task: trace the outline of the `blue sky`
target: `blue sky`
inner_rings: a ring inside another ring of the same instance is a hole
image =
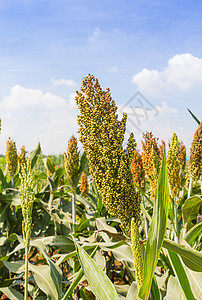
[[[202,111],[201,105],[202,91],[202,1],[126,1],[40,0],[0,0],[0,98],[2,125],[2,130],[0,143],[1,153],[5,153],[6,141],[10,135],[16,141],[18,149],[24,144],[29,151],[34,149],[39,139],[42,145],[42,149],[45,154],[60,153],[66,149],[68,138],[77,132],[76,116],[78,112],[74,102],[74,94],[81,84],[82,77],[90,73],[95,75],[99,80],[103,88],[110,88],[112,95],[120,109],[139,90],[159,112],[155,118],[152,113],[146,118],[141,110],[137,111],[141,116],[140,127],[142,131],[153,131],[155,135],[168,141],[173,131],[177,133],[179,139],[184,141],[188,149],[197,126],[186,110],[188,106],[200,119]],[[134,131],[139,149],[141,146],[141,133],[129,122],[128,131]],[[137,107],[137,98],[131,105]],[[130,107],[126,107],[126,111],[130,113]]]

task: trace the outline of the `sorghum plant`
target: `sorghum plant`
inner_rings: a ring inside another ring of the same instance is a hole
[[[180,161],[180,150],[179,141],[177,135],[174,133],[173,132],[171,139],[168,151],[167,158],[167,165],[168,177],[170,189],[171,199],[177,199],[179,195],[181,183],[180,174],[180,170],[181,166]]]
[[[202,121],[199,126],[194,135],[194,138],[192,142],[190,151],[189,168],[189,172],[191,177],[196,180],[200,179],[200,178],[202,174]]]
[[[146,134],[143,134],[144,141],[142,141],[142,150],[143,148],[142,157],[143,165],[146,175],[151,187],[150,194],[152,200],[154,200],[155,191],[157,183],[158,176],[157,167],[157,165],[159,169],[160,159],[160,152],[158,146],[156,137],[153,137],[153,136],[152,132],[146,132]]]
[[[145,172],[143,166],[141,154],[139,153],[137,149],[134,150],[134,155],[132,161],[131,170],[132,168],[133,177],[135,184],[141,188],[143,191],[145,188]]]
[[[19,175],[19,176],[21,180],[20,189],[20,195],[22,211],[23,220],[22,221],[22,231],[24,240],[25,248],[25,286],[24,299],[27,299],[28,295],[28,256],[30,244],[31,231],[32,221],[32,214],[33,204],[35,196],[35,192],[34,192],[36,184],[34,178],[34,173],[32,169],[31,168],[31,163],[28,159],[27,164],[22,164],[21,171]]]
[[[162,161],[163,155],[166,151],[166,144],[164,140],[161,140],[161,144],[159,145],[160,157]]]
[[[68,179],[71,184],[74,184],[74,180],[77,175],[78,175],[79,165],[79,156],[77,144],[77,139],[76,139],[73,134],[68,143],[67,150],[66,154],[64,151],[64,164]]]
[[[16,144],[15,141],[11,140],[10,136],[7,142],[6,153],[6,159],[8,171],[12,178],[15,174],[17,169],[18,160]]]
[[[129,235],[130,231],[131,219],[138,229],[140,221],[140,198],[135,189],[131,168],[131,164],[136,144],[132,133],[130,136],[125,150],[123,147],[123,143],[126,126],[127,115],[125,113],[121,121],[118,120],[117,109],[116,105],[111,96],[109,89],[103,91],[97,79],[93,75],[89,75],[83,78],[81,92],[77,91],[76,102],[80,111],[78,118],[80,140],[84,147],[89,163],[89,170],[97,186],[106,208],[111,215],[118,216],[122,223],[124,231]],[[138,256],[135,251],[134,255],[136,275],[138,281],[140,270],[142,273],[141,256],[141,251]],[[132,230],[133,237],[131,242],[139,243],[138,230]],[[139,286],[142,284],[139,281]]]
[[[186,163],[186,148],[183,142],[181,140],[180,145],[180,157],[181,173],[183,174],[185,169]]]
[[[179,141],[177,135],[173,132],[169,146],[167,158],[167,164],[168,180],[170,189],[170,193],[171,207],[173,208],[175,221],[173,221],[175,230],[175,241],[178,241],[179,237],[178,222],[178,215],[177,217],[178,212],[178,208],[179,196],[181,184],[181,179],[180,172],[181,168],[180,159],[180,150]]]
[[[64,164],[67,175],[67,178],[72,187],[72,193],[73,191],[72,200],[72,219],[74,225],[76,222],[76,192],[77,182],[78,178],[77,177],[79,169],[79,156],[77,144],[77,139],[76,139],[73,134],[68,143],[67,149],[67,153],[64,152]]]
[[[81,183],[79,188],[81,192],[82,195],[86,195],[88,192],[88,182],[87,175],[83,172],[81,176]]]
[[[26,154],[29,153],[25,150],[25,146],[23,145],[21,149],[21,151],[18,155],[18,164],[20,170],[22,166],[26,161]]]

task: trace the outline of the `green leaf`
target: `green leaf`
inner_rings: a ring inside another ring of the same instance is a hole
[[[192,292],[189,281],[179,256],[175,253],[169,250],[168,249],[168,254],[172,267],[180,285],[184,295],[187,300],[195,300],[195,298]]]
[[[168,213],[169,203],[169,193],[167,173],[166,160],[165,153],[163,156],[162,164],[158,180],[155,197],[153,215],[150,230],[149,230],[144,259],[144,271],[143,284],[139,292],[139,297],[143,299],[147,299],[149,295],[151,287],[153,275],[156,267],[162,246],[166,230]]]
[[[81,267],[77,274],[74,280],[69,287],[66,293],[62,299],[62,300],[66,300],[73,292],[73,291],[76,287],[82,278],[84,274],[83,270]],[[92,259],[94,255],[95,255],[97,248],[98,247],[96,247],[91,254]]]
[[[126,299],[129,300],[136,300],[138,295],[137,283],[133,281],[128,291]]]
[[[201,198],[198,196],[194,196],[189,198],[187,198],[182,207],[182,213],[184,226],[189,229],[194,226],[195,225],[191,222],[197,218],[199,211],[199,209],[202,205],[202,198]]]
[[[58,288],[54,282],[54,281],[51,275],[51,270],[50,266],[46,265],[37,266],[30,264],[29,265],[29,270],[33,272],[34,278],[39,288],[51,299],[57,300],[61,299],[60,295],[58,292]]]
[[[178,281],[177,278],[171,275],[169,278],[168,283],[167,290],[167,294],[165,298],[163,299],[166,300],[175,300],[173,299],[183,300],[184,298],[183,299],[183,294]]]
[[[41,147],[39,141],[38,144],[35,150],[31,152],[29,159],[31,162],[31,168],[33,168],[37,161],[39,154],[40,156],[41,151]]]
[[[107,300],[114,300],[118,299],[118,295],[117,294],[114,286],[110,280],[107,276],[101,269],[87,253],[82,247],[77,244],[75,244],[76,246],[77,252],[81,266],[87,279],[89,284],[95,295],[98,299]]]
[[[200,122],[196,116],[187,108],[187,109],[197,123],[200,124]]]
[[[3,261],[4,265],[12,272],[16,274],[20,274],[20,273],[24,272],[24,262],[23,260],[21,261],[17,261],[13,262]]]
[[[43,160],[45,166],[50,172],[52,175],[56,170],[56,169],[55,165],[49,157],[48,157],[44,159]]]
[[[66,252],[71,252],[75,250],[75,246],[73,240],[67,237],[63,236],[50,236],[46,237],[36,238],[31,239],[31,245],[34,246],[38,247],[37,243],[38,241],[42,241],[44,245],[48,245],[54,247],[58,247],[62,249],[66,250]]]
[[[5,288],[0,288],[0,291],[6,295],[9,299],[16,300],[23,300],[24,298],[22,294],[17,291],[14,288],[10,287],[3,287]]]
[[[0,194],[0,201],[4,202],[10,205],[16,206],[21,205],[20,197],[19,193],[10,193],[8,194]]]
[[[184,266],[186,273],[188,277],[191,288],[194,295],[196,299],[202,299],[202,289],[201,285],[202,279],[202,273],[196,272],[193,271],[189,269],[185,266]]]
[[[160,300],[161,299],[160,294],[160,293],[157,283],[155,276],[153,276],[153,278],[151,288],[151,292],[152,298],[156,300]]]
[[[175,242],[168,239],[164,239],[163,246],[163,247],[167,248],[167,249],[179,254],[187,267],[194,271],[201,272],[202,272],[202,253],[188,246],[179,244]]]
[[[202,233],[202,222],[201,222],[197,224],[193,227],[185,234],[184,239],[184,241],[185,239],[187,243],[188,242],[191,247],[193,246],[195,241]]]

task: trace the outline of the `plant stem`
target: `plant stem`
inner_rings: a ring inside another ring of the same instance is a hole
[[[146,216],[144,214],[145,226],[145,234],[147,240],[148,234],[148,221]],[[143,199],[142,203],[143,202],[144,209],[145,207],[144,195],[142,199]]]
[[[29,248],[26,242],[25,249],[25,280],[24,295],[24,300],[27,300],[28,298],[28,258]]]
[[[134,218],[132,218],[131,225],[131,242],[132,252],[133,256],[135,273],[137,284],[138,292],[142,285],[143,279],[143,258],[142,256],[140,244],[138,232],[138,228]]]
[[[72,196],[72,218],[73,226],[76,222],[76,196],[75,191]],[[74,226],[73,227],[74,229]]]
[[[192,191],[192,177],[190,178],[189,187],[188,193],[188,197],[189,199]]]
[[[11,183],[13,190],[15,188],[13,175],[11,178]],[[16,220],[16,212],[14,204],[12,207],[13,207],[13,212],[15,222]]]
[[[178,217],[177,219],[178,211],[178,205],[176,203],[176,198],[173,202],[174,208],[175,225],[175,242],[179,242],[178,229]]]

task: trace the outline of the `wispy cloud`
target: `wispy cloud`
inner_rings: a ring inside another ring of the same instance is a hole
[[[117,73],[118,71],[118,67],[114,66],[112,66],[108,68],[108,71],[111,73]]]
[[[69,87],[76,87],[79,85],[72,79],[66,79],[62,78],[57,80],[57,79],[52,78],[51,81],[54,85],[58,86],[59,85],[65,85]]]
[[[92,34],[88,39],[90,41],[95,41],[98,37],[102,35],[102,32],[100,28],[99,27],[95,27]]]

